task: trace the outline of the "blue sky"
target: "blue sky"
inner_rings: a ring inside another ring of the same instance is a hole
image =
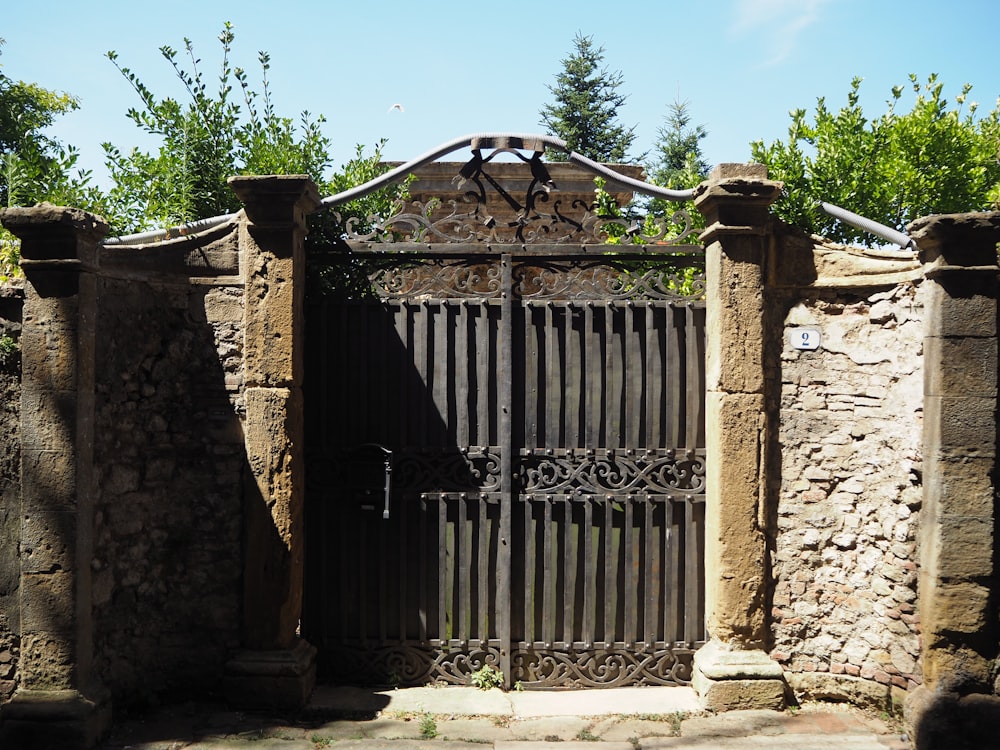
[[[750,140],[785,138],[791,108],[812,109],[821,95],[832,108],[843,105],[853,76],[863,77],[862,102],[869,116],[883,113],[893,85],[906,83],[908,74],[938,74],[950,100],[967,81],[984,112],[992,108],[1000,94],[1000,69],[995,48],[1000,6],[995,0],[692,0],[566,1],[475,3],[466,1],[314,0],[149,3],[140,10],[135,0],[50,0],[44,3],[11,3],[2,14],[0,34],[6,41],[0,61],[7,76],[71,93],[80,99],[82,109],[60,119],[53,134],[82,151],[81,163],[103,175],[101,141],[109,140],[122,149],[150,144],[123,113],[139,100],[103,54],[111,49],[159,96],[184,94],[158,49],[165,44],[181,50],[184,36],[192,39],[208,80],[214,80],[221,57],[217,37],[225,21],[234,23],[236,38],[231,63],[246,68],[258,87],[257,50],[270,52],[272,89],[278,112],[293,117],[303,110],[325,115],[337,166],[352,156],[355,146],[387,138],[386,158],[406,161],[458,136],[481,132],[543,132],[538,111],[551,98],[548,90],[579,31],[603,47],[608,70],[621,72],[628,101],[619,113],[622,124],[636,127],[635,153],[651,150],[672,101],[686,100],[694,122],[705,125],[704,154],[710,163],[747,161]]]

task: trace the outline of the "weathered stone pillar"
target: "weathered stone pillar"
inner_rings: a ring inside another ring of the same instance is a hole
[[[767,180],[764,166],[727,164],[718,166],[696,192],[695,205],[706,218],[705,242],[707,275],[706,398],[707,469],[706,474],[706,616],[710,642],[695,655],[694,684],[705,706],[716,710],[783,707],[784,685],[780,666],[766,654],[769,568],[767,533],[768,487],[765,469],[775,434],[776,397],[767,390],[778,385],[767,374],[768,309],[765,292],[770,220],[768,208],[778,196],[781,184]]]
[[[227,691],[232,702],[242,705],[298,707],[305,703],[315,682],[315,649],[296,635],[301,612],[304,563],[304,447],[302,402],[306,215],[318,205],[318,190],[307,176],[231,177],[230,185],[243,203],[247,217],[240,236],[245,287],[244,347],[245,405],[244,433],[249,475],[246,480],[242,650],[227,664]]]
[[[91,592],[95,486],[93,470],[96,276],[97,248],[108,228],[99,218],[75,209],[46,206],[6,209],[0,217],[4,226],[21,239],[22,267],[27,278],[22,333],[21,475],[20,614],[21,654],[19,688],[3,710],[2,747],[22,748],[91,747],[110,724],[110,702],[94,671]]]
[[[919,608],[921,620],[923,684],[908,701],[919,747],[987,746],[996,742],[995,727],[1000,717],[1000,683],[995,666],[1000,648],[1000,623],[998,619],[997,549],[998,291],[997,244],[1000,240],[1000,213],[932,216],[913,223],[909,234],[918,244],[929,284],[927,326],[924,342],[925,371],[924,396],[923,485],[920,538]]]

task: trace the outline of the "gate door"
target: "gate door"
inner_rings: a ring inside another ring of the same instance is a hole
[[[309,309],[307,415],[311,453],[307,515],[309,534],[304,635],[319,648],[324,678],[336,682],[389,684],[464,683],[485,666],[523,687],[685,683],[692,652],[704,640],[702,554],[704,506],[703,364],[704,308],[648,282],[665,278],[647,253],[640,258],[515,255],[434,256],[426,253],[374,271],[368,297],[325,300]],[[385,519],[382,497],[387,480],[376,462],[357,463],[358,450],[369,445],[391,455],[390,499]]]

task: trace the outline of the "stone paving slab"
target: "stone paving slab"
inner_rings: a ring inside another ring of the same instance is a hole
[[[524,741],[545,741],[555,737],[561,742],[575,739],[593,723],[587,718],[575,716],[563,716],[559,717],[538,717],[512,720],[509,725],[510,736],[504,739]]]
[[[628,742],[584,741],[565,741],[557,743],[558,750],[635,750],[634,746]],[[556,743],[541,743],[533,741],[509,741],[495,743],[494,750],[540,750],[540,746],[545,747],[556,747]]]
[[[661,688],[635,687],[609,690],[583,690],[514,692],[508,694],[515,716],[557,716],[561,715],[594,716],[620,715],[625,716],[654,715],[665,715],[680,712],[701,713],[702,709],[693,688],[681,687],[665,687]]]
[[[179,746],[178,750],[238,750],[242,748],[253,748],[253,750],[315,750],[316,746],[313,742],[305,740],[264,739],[256,740],[228,740],[199,741]]]
[[[311,745],[309,750],[373,750],[377,748],[387,748],[391,750],[488,750],[491,745],[476,742],[456,741],[418,740],[407,739],[394,741],[376,740],[349,740],[337,741],[327,745]],[[251,746],[247,746],[247,750],[257,750]]]
[[[668,750],[674,748],[712,750],[759,750],[765,748],[772,750],[887,750],[888,746],[872,735],[858,735],[854,736],[805,734],[786,734],[773,736],[723,737],[702,736],[696,737],[650,738],[640,739],[638,745],[640,750]]]

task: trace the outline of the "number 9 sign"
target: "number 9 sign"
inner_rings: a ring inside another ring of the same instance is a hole
[[[819,330],[812,328],[793,328],[788,331],[788,337],[789,343],[793,348],[801,350],[815,350],[819,348],[821,343],[821,334]]]

